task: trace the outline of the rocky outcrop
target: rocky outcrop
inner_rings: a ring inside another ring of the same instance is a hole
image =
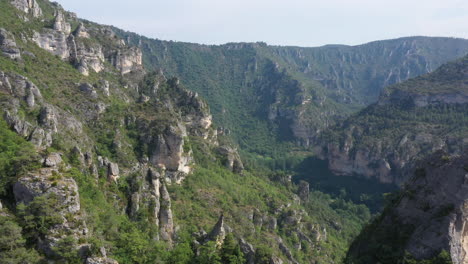
[[[68,36],[61,32],[53,30],[48,30],[44,29],[43,33],[34,32],[32,39],[38,46],[47,51],[53,54],[58,56],[62,59],[68,59],[70,56],[70,50],[68,44]]]
[[[43,165],[44,167],[48,167],[57,168],[62,162],[62,154],[58,153],[50,153],[45,159],[44,157]]]
[[[33,143],[36,147],[48,147],[52,145],[52,133],[46,131],[40,127],[33,125],[27,121],[19,117],[17,112],[12,112],[6,111],[4,115],[5,120],[12,130],[29,141]]]
[[[57,200],[56,211],[61,218],[60,222],[50,228],[44,238],[40,239],[38,247],[47,255],[51,256],[57,254],[53,249],[61,239],[63,239],[67,234],[72,236],[77,240],[87,235],[88,231],[85,223],[80,213],[80,202],[78,188],[77,184],[73,179],[64,177],[59,171],[57,166],[60,164],[61,160],[58,153],[53,153],[46,158],[45,163],[48,167],[40,169],[36,171],[30,172],[18,179],[13,188],[14,197],[17,203],[22,203],[27,204],[34,200],[34,198],[41,196],[52,197]]]
[[[220,248],[223,244],[227,233],[225,229],[224,217],[223,213],[219,218],[218,221],[211,232],[209,234],[207,238],[210,241],[214,241],[217,247]]]
[[[289,261],[287,262],[294,264],[298,264],[300,263],[296,261],[290,250],[284,243],[280,237],[277,237],[277,240],[278,246],[281,252],[286,256]]]
[[[128,211],[130,218],[137,219],[139,212],[150,212],[151,216],[150,217],[152,223],[159,228],[159,234],[154,239],[158,240],[160,239],[171,243],[174,237],[175,232],[174,227],[174,221],[171,206],[171,199],[165,184],[165,171],[162,169],[156,169],[143,164],[141,164],[133,169],[135,177],[131,181],[131,188],[133,191],[130,197]]]
[[[87,29],[83,23],[80,23],[77,29],[75,30],[74,35],[75,37],[80,38],[89,38],[90,36]]]
[[[394,200],[393,204],[385,210],[384,214],[372,224],[372,228],[363,231],[359,239],[355,241],[350,250],[350,257],[367,256],[372,258],[379,257],[380,252],[371,249],[374,242],[383,245],[391,245],[393,252],[402,256],[404,252],[408,252],[417,259],[428,259],[437,255],[443,250],[449,251],[453,264],[462,264],[468,262],[468,247],[466,241],[467,227],[468,182],[467,178],[468,160],[468,154],[451,156],[443,152],[438,152],[419,162],[406,172],[411,177],[399,195]],[[401,240],[399,244],[384,239],[393,237]]]
[[[276,256],[272,256],[270,259],[269,264],[282,264],[284,263],[282,259]]]
[[[83,75],[88,76],[89,74],[89,70],[92,70],[97,73],[98,73],[105,69],[104,64],[105,59],[104,54],[100,45],[95,43],[91,44],[89,43],[85,45],[85,43],[81,41],[76,41],[73,36],[69,36],[69,40],[71,55],[71,61]]]
[[[321,155],[321,157],[328,160],[328,165],[330,170],[337,175],[350,175],[354,174],[369,178],[376,178],[383,183],[398,183],[401,181],[396,178],[395,171],[400,169],[407,163],[404,161],[399,161],[399,156],[394,156],[396,159],[389,160],[385,157],[380,156],[381,153],[377,152],[377,153],[367,149],[360,149],[354,152],[344,150],[344,148],[332,143],[326,146],[325,151],[319,149],[316,153],[326,153],[325,155]],[[395,165],[400,164],[398,168],[395,166],[392,169],[390,162]],[[412,154],[408,153],[403,156],[409,156]]]
[[[239,154],[238,154],[237,150],[229,146],[222,146],[218,148],[218,151],[223,158],[224,160],[224,165],[231,171],[235,173],[241,173],[244,169],[244,167],[241,159]]]
[[[4,29],[0,27],[0,50],[3,54],[11,59],[17,59],[21,58],[21,53],[16,43],[13,35]]]
[[[142,52],[139,48],[135,47],[130,47],[128,48],[123,48],[116,51],[109,59],[112,65],[119,70],[121,74],[125,74],[129,73],[133,71],[140,70],[142,69]]]
[[[255,262],[255,249],[252,244],[248,243],[245,239],[241,238],[239,241],[239,245],[242,252],[243,253],[246,260],[246,264],[254,264]]]
[[[3,115],[7,123],[15,132],[33,143],[38,147],[43,148],[48,147],[52,145],[52,136],[59,131],[63,134],[69,133],[76,135],[81,135],[80,139],[86,140],[83,134],[82,123],[70,114],[44,102],[42,95],[38,87],[27,78],[20,75],[8,74],[0,72],[0,91],[6,93],[12,97],[3,104]],[[20,114],[23,101],[28,110],[38,109],[39,114],[32,119],[27,120]],[[73,143],[78,145],[78,142]]]
[[[56,31],[64,33],[65,35],[69,35],[71,31],[71,25],[65,19],[63,12],[62,13],[59,9],[56,13],[55,21],[53,27]]]
[[[19,99],[24,100],[27,105],[31,108],[35,106],[37,102],[42,102],[42,96],[40,91],[36,85],[30,81],[25,77],[18,75],[13,75],[4,73],[0,71],[0,89],[10,94]]]
[[[209,109],[208,104],[199,97],[198,93],[193,92],[183,88],[179,86],[179,79],[169,80],[176,89],[182,94],[176,102],[178,106],[185,108],[183,114],[183,120],[187,128],[189,133],[192,135],[201,137],[212,142],[216,142],[216,135],[213,135],[213,132],[211,128],[212,122],[212,116]],[[188,105],[190,108],[183,107]]]
[[[42,11],[36,0],[14,0],[12,1],[11,2],[13,6],[14,6],[25,13],[32,15],[34,17],[38,17],[42,16]]]
[[[120,176],[119,172],[119,167],[117,163],[112,162],[107,158],[99,156],[98,157],[98,164],[100,168],[104,168],[106,171],[106,175],[108,180],[112,182],[117,182]]]
[[[154,135],[154,139],[150,141],[152,146],[154,146],[149,153],[149,160],[152,165],[156,167],[164,167],[166,171],[166,175],[171,182],[180,183],[192,169],[191,164],[193,161],[191,150],[185,151],[184,149],[185,139],[187,135],[184,125],[179,124],[178,126],[170,126],[166,128],[162,134]]]
[[[165,184],[161,184],[160,190],[161,198],[160,197],[161,207],[159,213],[159,219],[160,237],[165,241],[172,242],[174,235],[174,228],[173,217],[171,207],[171,200]]]

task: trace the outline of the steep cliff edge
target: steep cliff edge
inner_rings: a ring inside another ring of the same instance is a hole
[[[412,169],[407,172],[409,178],[401,192],[393,197],[391,203],[384,211],[381,216],[365,229],[353,244],[348,254],[348,263],[397,263],[404,259],[408,261],[413,258],[418,260],[444,258],[451,259],[451,263],[458,264],[466,263],[468,258],[466,241],[467,185],[468,153],[452,156],[440,151],[414,165]],[[449,263],[435,261],[432,263]],[[449,257],[444,251],[449,253]]]
[[[468,97],[468,56],[456,61],[443,65],[434,72],[388,88],[382,94],[378,102],[346,120],[342,124],[327,131],[319,138],[323,145],[316,150],[323,158],[328,160],[330,169],[338,174],[347,175],[356,174],[370,178],[375,177],[382,182],[399,184],[407,179],[400,173],[412,162],[433,152],[441,149],[453,154],[460,153],[467,147],[468,139],[467,129]]]

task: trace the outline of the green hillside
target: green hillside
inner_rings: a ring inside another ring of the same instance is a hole
[[[274,261],[336,263],[344,258],[348,245],[370,218],[367,206],[354,204],[345,197],[339,197],[296,185],[285,172],[271,170],[262,165],[246,164],[245,170],[229,133],[217,133],[211,122],[210,108],[204,99],[189,89],[192,84],[142,66],[137,47],[128,46],[107,27],[80,20],[56,4],[41,0],[25,11],[12,6],[25,2],[0,0],[1,53],[0,60],[0,101],[3,119],[0,123],[0,188],[0,258],[7,263],[130,263],[261,263]],[[272,72],[286,85],[297,85],[288,75],[274,70],[274,65],[265,60],[263,70]],[[244,108],[233,96],[232,107]],[[265,124],[253,122],[251,129]],[[267,141],[268,135],[260,135],[261,140]],[[193,71],[198,67],[186,63]]]

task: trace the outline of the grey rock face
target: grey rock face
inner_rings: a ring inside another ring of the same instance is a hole
[[[28,14],[30,14],[34,17],[39,17],[42,15],[42,11],[37,2],[35,1],[37,0],[14,0],[10,3],[18,9]]]
[[[63,59],[68,59],[70,56],[70,51],[68,45],[68,36],[61,32],[53,30],[44,30],[44,32],[42,33],[35,32],[32,39],[38,46],[47,51],[53,54],[58,56]]]
[[[58,165],[62,162],[62,158],[60,153],[50,153],[44,160],[43,165],[46,167],[50,167],[54,168],[58,167]]]
[[[41,110],[39,118],[39,123],[44,127],[51,130],[51,131],[56,132],[58,131],[57,128],[58,123],[57,116],[56,112],[54,108],[50,106],[46,106],[41,109]]]
[[[86,28],[83,23],[80,23],[74,34],[76,36],[74,37],[81,38],[89,38],[90,36],[87,29]]]
[[[159,214],[160,228],[160,235],[163,240],[170,242],[172,242],[172,241],[174,234],[174,226],[172,213],[171,206],[171,200],[165,184],[162,184],[160,188],[161,198],[161,206]]]
[[[19,99],[24,100],[29,107],[35,107],[36,103],[42,101],[42,96],[40,91],[36,85],[28,80],[27,78],[19,75],[9,75],[0,71],[0,89],[10,94]]]
[[[441,250],[449,251],[453,263],[458,264],[468,263],[468,245],[466,240],[468,207],[468,153],[450,156],[440,150],[424,160],[417,163],[412,169],[407,171],[408,176],[412,176],[406,183],[401,196],[392,206],[387,209],[382,219],[376,223],[376,229],[381,230],[406,230],[404,234],[409,236],[408,241],[401,247],[417,259],[427,259],[439,254]],[[349,250],[355,254],[359,254],[368,247],[366,241],[359,241]]]
[[[57,11],[54,24],[53,27],[56,31],[64,33],[65,35],[69,35],[71,31],[71,27],[69,23],[66,20],[63,13],[61,11]]]
[[[119,168],[117,163],[108,162],[108,179],[112,181],[116,182],[120,176],[119,175]]]
[[[0,27],[0,49],[4,55],[10,58],[11,59],[17,59],[21,58],[21,53],[16,43],[13,35],[4,29]]]
[[[92,70],[97,73],[101,72],[104,68],[104,63],[105,59],[104,54],[100,45],[96,44],[92,44],[86,45],[80,41],[75,41],[74,43],[76,51],[72,53],[72,60],[80,72],[85,76],[89,75],[89,70]]]
[[[155,169],[144,164],[137,165],[133,171],[138,177],[133,179],[131,185],[134,191],[129,202],[129,209],[130,217],[132,218],[137,216],[139,211],[142,210],[149,211],[152,216],[153,224],[159,228],[159,236],[153,238],[156,240],[162,239],[171,243],[173,239],[175,231],[173,220],[173,216],[171,208],[171,201],[170,196],[164,183],[165,173],[163,169]]]
[[[299,196],[302,201],[308,201],[309,199],[309,194],[310,190],[309,187],[309,183],[305,181],[300,181],[298,188],[298,194]]]
[[[52,134],[50,131],[46,131],[40,127],[34,126],[28,122],[18,117],[17,113],[6,111],[4,115],[5,120],[10,127],[18,134],[31,142],[38,147],[48,147],[52,145]]]
[[[107,179],[110,181],[116,182],[120,176],[119,173],[120,173],[118,164],[110,161],[108,158],[99,156],[97,157],[98,161],[98,166],[107,170]]]
[[[255,262],[255,249],[252,244],[248,243],[245,239],[241,238],[239,241],[239,245],[241,250],[245,257],[246,261],[247,264],[254,264]]]
[[[136,70],[142,70],[142,53],[140,49],[135,47],[129,47],[131,48],[117,50],[110,58],[111,64],[119,70],[122,74],[126,74]]]
[[[181,88],[177,85],[182,95],[181,99],[178,103],[179,106],[190,106],[192,110],[184,114],[183,120],[188,129],[190,134],[202,137],[211,141],[210,136],[213,137],[210,130],[212,123],[212,116],[210,113],[209,108],[206,102],[202,101],[199,97],[198,93]],[[152,89],[157,91],[157,88]],[[178,83],[178,80],[175,81]]]
[[[13,187],[13,191],[16,202],[28,204],[36,197],[54,195],[58,202],[56,211],[62,218],[62,222],[50,228],[44,239],[39,241],[38,247],[48,256],[56,255],[53,249],[61,239],[65,237],[65,234],[69,234],[78,239],[81,237],[86,236],[88,231],[85,223],[80,214],[80,204],[78,187],[75,181],[70,178],[66,178],[55,168],[43,168],[27,174],[19,178]]]
[[[96,91],[92,85],[88,83],[84,83],[79,86],[80,91],[81,91],[92,98],[97,98],[98,96]]]
[[[14,186],[14,192],[17,203],[28,203],[33,200],[34,197],[50,193],[56,194],[59,200],[64,207],[63,210],[67,212],[74,213],[79,212],[80,208],[78,189],[76,182],[72,179],[63,177],[54,184],[51,179],[54,175],[61,175],[55,168],[43,168],[36,172],[32,172],[20,178]]]
[[[278,245],[279,248],[284,255],[288,258],[289,262],[294,264],[298,264],[300,263],[296,261],[289,248],[283,243],[282,239],[278,237],[277,239]]]
[[[186,175],[192,171],[191,164],[193,161],[191,150],[187,153],[183,149],[185,142],[184,137],[187,136],[184,126],[181,125],[177,126],[170,126],[161,134],[155,135],[155,139],[153,141],[154,148],[151,150],[149,159],[151,164],[156,167],[165,167],[167,176],[169,177],[174,176],[169,180],[179,183],[184,179],[182,174]]]
[[[236,149],[234,149],[228,146],[223,146],[218,148],[218,152],[225,157],[226,163],[225,161],[225,166],[230,170],[233,172],[238,173],[242,173],[242,172],[244,168],[241,158]]]
[[[462,264],[468,262],[468,246],[466,242],[466,233],[468,194],[468,175],[466,170],[468,158],[467,152],[462,156],[448,158],[440,151],[418,166],[415,172],[415,176],[406,185],[408,191],[415,193],[414,198],[405,195],[395,209],[395,213],[404,224],[414,224],[416,228],[412,234],[407,244],[407,250],[417,258],[428,258],[438,254],[440,250],[445,249],[450,252],[454,264]]]
[[[276,256],[272,256],[269,263],[272,264],[282,264],[284,263],[282,259]]]
[[[221,247],[223,243],[227,233],[225,227],[224,219],[224,215],[221,215],[218,220],[212,231],[209,234],[207,238],[210,241],[215,241],[217,247],[219,248]]]

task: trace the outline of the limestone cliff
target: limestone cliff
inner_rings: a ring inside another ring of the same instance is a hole
[[[38,241],[38,246],[46,255],[51,256],[59,254],[54,249],[62,239],[67,236],[71,236],[77,241],[88,235],[88,230],[80,209],[80,201],[78,187],[75,181],[70,178],[64,177],[60,171],[61,161],[60,154],[54,153],[44,159],[44,168],[30,172],[26,175],[19,178],[13,189],[15,199],[17,203],[28,204],[38,197],[47,197],[57,202],[54,205],[54,211],[59,215],[60,219],[48,230],[44,237],[40,237]],[[85,247],[85,245],[80,245],[80,247]]]
[[[409,179],[400,193],[394,197],[391,205],[385,209],[384,213],[367,228],[353,244],[348,255],[348,260],[358,259],[372,263],[379,260],[383,263],[396,263],[397,259],[402,259],[406,251],[417,259],[430,259],[438,255],[444,250],[450,253],[451,259],[454,264],[462,264],[468,261],[466,238],[467,191],[467,168],[468,154],[450,156],[443,152],[438,152],[419,162],[406,172]],[[383,251],[387,245],[393,254],[393,259]]]
[[[382,182],[389,183],[402,183],[406,178],[400,173],[416,159],[441,149],[451,153],[461,153],[468,142],[466,116],[468,104],[467,84],[468,74],[468,56],[454,62],[443,65],[434,72],[386,89],[377,103],[351,117],[340,125],[333,128],[324,133],[320,138],[322,146],[316,149],[323,159],[327,159],[331,170],[338,174],[345,175],[357,174],[369,178],[376,178]]]
[[[42,11],[39,5],[36,0],[14,0],[10,2],[18,9],[24,12],[25,13],[32,15],[34,17],[39,17],[42,15]]]

